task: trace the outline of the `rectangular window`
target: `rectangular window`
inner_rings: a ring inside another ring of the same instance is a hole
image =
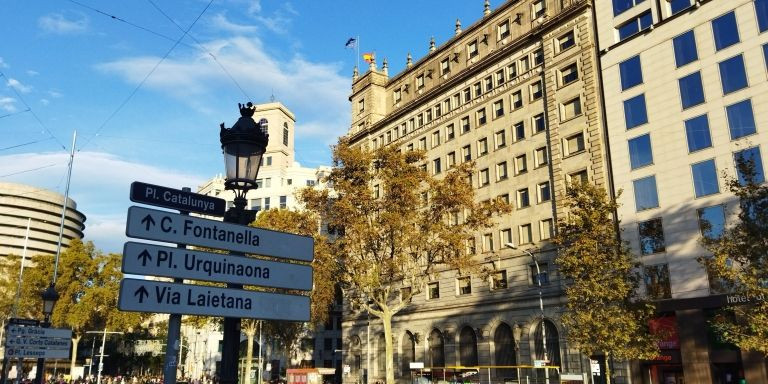
[[[548,274],[548,263],[538,263],[538,265],[534,264],[530,265],[531,279],[531,284],[536,285],[544,285],[549,283]]]
[[[520,209],[525,208],[530,206],[530,201],[528,188],[524,188],[517,191],[517,208]]]
[[[634,194],[636,207],[636,211],[640,211],[658,207],[659,205],[655,176],[650,176],[639,179],[633,181]]]
[[[640,94],[623,102],[626,128],[630,129],[646,123],[648,122],[646,104],[644,94]]]
[[[747,166],[751,169],[752,177],[751,181],[755,184],[762,184],[765,180],[761,155],[759,147],[752,147],[734,153],[734,159],[736,166],[736,170],[739,182],[742,185],[746,185],[748,181],[747,176],[740,168],[739,165],[743,164]]]
[[[432,109],[427,109],[425,112],[425,119],[427,123],[431,122],[433,118],[433,113]]]
[[[551,198],[550,185],[548,181],[546,182],[540,183],[537,185],[537,189],[538,199],[539,203],[545,202],[551,200]]]
[[[261,204],[262,200],[261,198],[251,199],[251,210],[258,212],[261,210]]]
[[[440,157],[435,159],[433,159],[433,174],[438,174],[442,172],[441,161]]]
[[[478,82],[473,85],[473,93],[475,98],[477,98],[481,96],[483,92],[482,89],[482,84],[479,82]]]
[[[507,67],[508,78],[511,80],[515,79],[517,76],[517,67],[516,62],[511,62]]]
[[[446,165],[447,169],[450,169],[454,167],[456,163],[456,153],[457,152],[453,151],[449,153],[448,152],[446,159]]]
[[[483,234],[483,252],[493,252],[494,250],[493,234],[491,233],[485,233],[487,234]]]
[[[484,79],[484,86],[485,92],[489,92],[492,91],[493,87],[493,80],[491,76],[489,76]]]
[[[529,244],[533,242],[532,229],[531,224],[524,224],[519,226],[519,244]]]
[[[636,169],[653,163],[653,156],[650,138],[650,134],[646,134],[641,136],[633,138],[628,141],[630,161],[631,169]]]
[[[521,73],[525,73],[529,71],[530,69],[530,62],[528,56],[523,56],[519,61],[519,68]]]
[[[747,77],[743,57],[741,54],[718,63],[723,91],[724,95],[747,87]]]
[[[462,95],[464,103],[470,102],[472,98],[471,95],[471,89],[468,87],[462,91]]]
[[[505,160],[504,162],[498,163],[496,166],[497,180],[499,181],[507,179],[508,177],[507,163]]]
[[[416,88],[419,89],[423,89],[425,85],[425,79],[423,73],[422,75],[418,75],[416,78]]]
[[[501,244],[506,244],[515,242],[514,241],[511,229],[507,228],[508,229],[502,229],[500,232],[500,236]]]
[[[287,206],[287,196],[279,196],[279,205],[280,209],[285,209]]]
[[[462,148],[462,158],[464,162],[468,162],[472,160],[471,149],[472,148],[468,145],[467,145]]]
[[[502,69],[498,71],[497,71],[495,75],[497,85],[502,85],[505,81],[505,77],[504,70]]]
[[[692,174],[694,186],[695,197],[700,197],[718,193],[719,189],[716,166],[713,158],[712,159],[697,163],[691,165]]]
[[[537,168],[545,165],[548,164],[548,156],[547,147],[539,147],[541,148],[536,148],[534,152],[535,158],[535,167]]]
[[[525,139],[525,128],[524,124],[521,120],[513,126],[513,132],[514,136],[513,139],[515,142]]]
[[[486,155],[488,152],[488,143],[487,138],[483,138],[479,140],[478,141],[477,148],[478,146],[477,155],[478,157]]]
[[[426,150],[426,137],[423,137],[419,139],[418,144],[418,149],[421,150]]]
[[[455,136],[454,124],[450,124],[446,126],[446,131],[445,135],[446,137],[446,141],[454,140]]]
[[[613,9],[614,17],[628,10],[638,4],[643,2],[645,0],[613,0]]]
[[[476,111],[477,126],[478,125],[484,125],[487,121],[485,108],[483,108]]]
[[[475,238],[473,237],[466,240],[466,253],[470,255],[472,255],[476,254],[476,249]]]
[[[577,64],[573,63],[565,67],[560,70],[560,76],[561,86],[567,85],[577,80],[578,80],[578,71]]]
[[[505,289],[508,287],[507,282],[507,275],[505,270],[500,270],[502,271],[497,271],[493,272],[491,282],[491,290],[497,290]]]
[[[658,264],[660,265],[644,266],[644,281],[648,298],[656,300],[661,299],[666,299],[671,298],[670,278],[667,264]]]
[[[683,110],[705,102],[703,87],[700,72],[697,71],[678,80],[682,106]]]
[[[428,287],[427,291],[428,299],[437,299],[440,297],[439,292],[439,282],[430,282],[432,283],[428,283]]]
[[[768,0],[755,0],[754,2],[758,24],[759,30],[761,32],[768,30]]]
[[[505,38],[509,36],[510,34],[510,27],[509,20],[505,20],[504,22],[498,25],[497,26],[497,39],[500,40]]]
[[[478,47],[477,40],[472,40],[467,46],[467,56],[469,59],[473,58],[478,55]]]
[[[533,19],[536,19],[545,15],[546,13],[546,4],[545,0],[536,0],[533,4]]]
[[[264,200],[264,210],[268,210],[270,209],[270,205],[271,201],[270,197],[265,197]]]
[[[569,174],[567,177],[567,182],[570,184],[575,183],[579,183],[583,184],[588,182],[588,174],[586,170],[582,170]]]
[[[733,11],[712,20],[712,27],[715,43],[716,50],[721,50],[739,42],[740,41],[737,24],[735,13]]]
[[[691,5],[691,0],[669,0],[670,14],[674,15],[675,14],[680,12],[690,7]]]
[[[560,53],[561,52],[575,45],[575,39],[574,32],[570,31],[565,34],[561,36],[557,39],[557,45],[559,49]]]
[[[441,144],[440,139],[440,132],[438,131],[434,131],[432,134],[431,138],[432,142],[431,141],[432,147],[433,148],[438,146]]]
[[[517,90],[512,94],[511,99],[512,108],[513,110],[521,108],[523,105],[523,101],[522,92],[521,90]]]
[[[525,154],[518,156],[515,159],[515,171],[516,175],[519,175],[527,172],[527,157]]]
[[[490,181],[490,176],[488,167],[484,169],[480,170],[478,175],[479,187],[483,187],[489,185]]]
[[[365,109],[365,101],[364,99],[360,99],[358,102],[358,111],[359,113],[363,113]]]
[[[725,107],[726,109],[730,134],[732,140],[756,133],[755,124],[752,107],[751,100],[748,99]]]
[[[393,93],[393,97],[394,103],[398,103],[400,102],[402,98],[402,94],[400,89],[396,89]]]
[[[554,226],[553,219],[546,219],[540,221],[540,228],[541,240],[544,240],[551,239],[553,235],[554,230]]]
[[[457,294],[460,295],[467,295],[471,294],[471,279],[468,277],[462,277],[457,279]]]
[[[546,129],[546,122],[544,118],[544,115],[545,114],[541,113],[536,115],[532,117],[533,126],[533,130],[534,134],[537,133],[544,132]]]
[[[699,225],[702,236],[711,239],[716,239],[721,237],[725,229],[725,211],[723,205],[717,205],[708,207],[697,210],[698,215]]]
[[[497,149],[502,148],[506,146],[506,132],[505,130],[501,130],[496,132],[494,136],[495,140],[495,148]]]
[[[541,98],[543,94],[542,82],[539,80],[530,85],[530,93],[531,99],[532,101],[537,100]]]
[[[712,144],[710,132],[707,115],[701,115],[685,121],[685,127],[689,152],[692,152],[711,147]]]
[[[584,137],[583,133],[579,133],[569,137],[565,139],[564,144],[565,142],[565,155],[568,156],[581,152],[585,150],[585,146]]]
[[[577,97],[569,100],[562,104],[562,114],[561,121],[569,120],[577,116],[581,115],[582,111],[581,103],[580,101],[580,97]]]
[[[651,27],[653,21],[651,12],[649,10],[632,19],[624,24],[618,27],[619,41],[621,41],[638,33],[639,32]]]
[[[440,63],[440,75],[442,76],[447,74],[450,73],[450,62],[449,58],[444,58]]]
[[[470,131],[470,120],[468,116],[466,116],[462,118],[460,122],[461,126],[461,132],[462,134],[466,133]]]
[[[543,64],[544,60],[544,53],[543,49],[539,49],[533,52],[533,60],[534,66],[538,66]]]
[[[643,77],[641,65],[640,56],[638,55],[624,61],[619,64],[621,89],[625,90],[643,83]]]
[[[642,255],[646,255],[663,252],[665,251],[665,240],[663,231],[662,220],[661,218],[656,218],[638,223],[640,251]]]
[[[674,38],[673,43],[676,65],[678,68],[684,65],[692,62],[698,60],[697,48],[694,31],[690,30]]]
[[[494,118],[496,118],[500,117],[504,115],[504,112],[503,99],[501,100],[497,100],[497,101],[493,103]]]

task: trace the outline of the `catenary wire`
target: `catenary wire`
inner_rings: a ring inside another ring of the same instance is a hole
[[[195,25],[212,4],[214,0],[210,0],[209,2],[188,28],[184,32],[175,42],[171,47],[142,80],[107,118],[97,129],[95,133],[77,150],[79,152],[89,144],[123,108],[135,95],[138,91],[145,83],[176,47],[180,44],[182,40]]]
[[[66,147],[50,130],[42,121],[26,101],[16,89],[16,88],[9,83],[8,85],[12,90],[16,96],[24,105],[41,127],[60,145],[62,150],[66,151]],[[0,71],[0,78],[3,77],[9,79],[4,72]]]
[[[0,148],[0,151],[16,148],[28,145],[39,143],[45,141],[52,139],[50,138],[45,138],[47,139],[43,139],[29,142],[15,145],[2,148]]]
[[[0,118],[3,118],[13,116],[19,114],[25,113],[30,111],[30,109],[28,107],[27,109],[10,113],[4,115],[0,115]]]

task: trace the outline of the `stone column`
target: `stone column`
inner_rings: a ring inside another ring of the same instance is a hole
[[[689,309],[676,311],[679,332],[680,346],[682,362],[686,383],[712,383],[708,344],[707,332],[702,331],[707,329],[707,323],[703,312],[698,309]]]

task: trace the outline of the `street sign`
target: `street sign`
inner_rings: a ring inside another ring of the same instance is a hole
[[[33,326],[37,326],[41,323],[39,322],[41,321],[33,319],[17,318],[10,318],[9,320],[9,324],[29,325]]]
[[[68,351],[71,346],[71,340],[69,339],[42,337],[8,337],[6,340],[6,346],[16,348],[39,349],[63,349]]]
[[[271,320],[309,321],[310,311],[309,307],[310,301],[309,296],[302,296],[203,286],[134,279],[122,279],[118,304],[119,309],[125,311],[218,316],[241,318],[251,318]]]
[[[28,337],[39,337],[58,338],[71,339],[72,335],[72,331],[70,329],[56,328],[47,328],[31,326],[26,326],[10,325],[8,329],[8,336],[11,337],[19,336]]]
[[[313,239],[309,237],[235,224],[167,212],[133,206],[129,208],[126,231],[127,236],[142,239],[201,246],[255,254],[305,261],[313,261]]]
[[[544,368],[546,365],[548,361],[546,360],[533,360],[534,364],[533,364],[535,368]]]
[[[598,360],[590,360],[590,366],[592,375],[598,375],[598,377],[601,373],[601,370],[600,365]]]
[[[226,200],[210,196],[179,190],[136,181],[131,184],[130,197],[131,201],[150,205],[164,207],[184,211],[193,212],[216,216],[223,216],[226,208]]]
[[[70,351],[61,349],[60,350],[52,349],[37,349],[13,348],[9,347],[5,349],[5,355],[9,358],[32,358],[55,359],[68,359],[70,356]]]
[[[313,286],[312,273],[312,267],[308,265],[293,264],[263,260],[241,256],[236,256],[145,244],[134,242],[127,242],[124,247],[122,268],[122,272],[130,274],[159,276],[184,279],[198,280],[301,290],[311,290]]]

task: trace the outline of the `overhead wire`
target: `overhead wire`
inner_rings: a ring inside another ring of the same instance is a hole
[[[4,115],[0,115],[0,118],[3,118],[12,116],[23,113],[29,112],[30,110],[28,107],[27,109],[20,111],[12,112]]]
[[[192,23],[176,41],[171,47],[142,80],[119,105],[97,129],[95,133],[77,150],[79,152],[89,144],[124,107],[134,96],[138,91],[146,82],[149,78],[165,60],[170,54],[181,42],[188,34],[188,33],[195,25],[212,4],[214,0],[210,0],[209,2],[199,15],[195,19]]]
[[[47,138],[45,139],[37,140],[25,143],[14,145],[8,147],[0,148],[0,151],[16,148],[28,145],[39,143],[45,141],[49,140],[52,138]]]
[[[2,175],[0,175],[0,179],[6,177],[20,174],[34,171],[55,166],[60,164],[58,163],[52,163],[54,164],[50,164],[26,170],[16,172]]]

